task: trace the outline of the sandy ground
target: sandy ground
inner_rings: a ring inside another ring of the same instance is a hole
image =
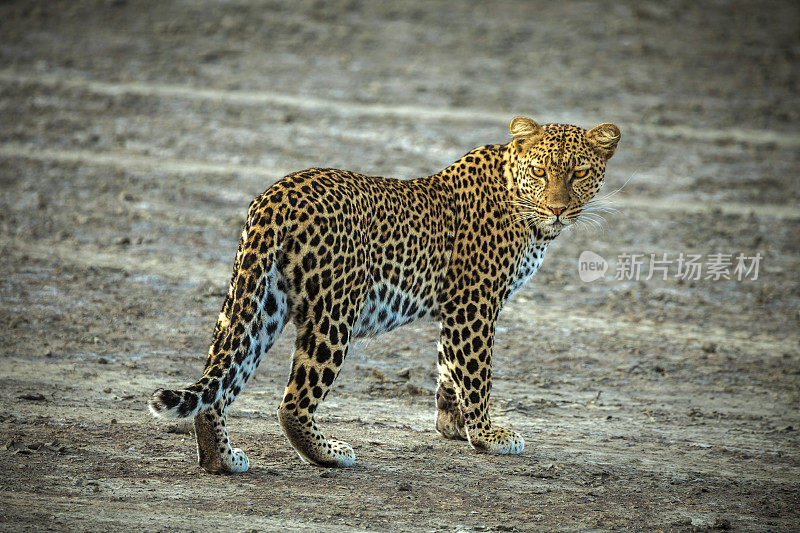
[[[799,119],[799,7],[792,2],[563,2],[553,5],[530,2],[115,2],[5,2],[0,5],[0,463],[0,530],[342,530],[478,531],[569,530],[794,530],[800,520],[800,310]],[[568,231],[551,248],[540,274],[507,305],[498,327],[493,418],[524,433],[528,445],[519,457],[474,454],[465,443],[442,440],[433,429],[436,325],[418,323],[356,347],[318,417],[331,434],[351,442],[358,456],[355,468],[331,471],[303,465],[284,439],[274,415],[284,385],[293,333],[288,328],[230,412],[231,437],[252,459],[249,474],[220,477],[204,474],[195,463],[193,437],[185,426],[161,423],[148,415],[145,401],[155,387],[187,384],[199,376],[249,199],[291,170],[327,165],[378,175],[417,176],[436,172],[474,146],[506,141],[508,121],[519,114],[587,127],[613,120],[624,137],[609,167],[606,193],[628,181],[602,231]],[[619,254],[762,254],[757,280],[674,279],[626,280],[612,279]],[[585,284],[578,276],[577,257],[588,249],[611,261],[607,279]]]

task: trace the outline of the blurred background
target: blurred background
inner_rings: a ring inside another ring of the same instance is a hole
[[[255,530],[330,524],[358,529],[546,528],[693,528],[792,529],[798,520],[800,363],[798,332],[800,313],[799,114],[800,3],[763,1],[475,2],[286,1],[88,1],[0,2],[0,432],[7,436],[0,463],[12,477],[0,518],[15,529],[37,527],[96,529],[231,527],[227,512]],[[508,461],[471,454],[463,443],[438,440],[432,430],[436,325],[411,325],[356,349],[320,415],[331,429],[354,444],[361,467],[329,479],[298,463],[274,421],[293,340],[290,327],[232,410],[233,439],[250,454],[253,473],[233,481],[202,476],[193,465],[192,439],[147,419],[144,400],[153,388],[190,382],[199,374],[250,199],[290,171],[321,165],[400,178],[434,174],[475,146],[508,142],[508,123],[517,115],[586,127],[614,121],[623,137],[608,167],[605,194],[626,184],[601,230],[568,230],[550,249],[541,271],[507,307],[498,329],[494,413],[528,438],[525,456]],[[756,279],[728,279],[682,279],[676,261],[680,254],[762,257]],[[578,258],[585,250],[598,254],[611,264],[605,278],[587,284],[579,277]],[[645,259],[639,279],[613,279],[622,254],[639,254]],[[650,254],[670,259],[669,276],[648,278]],[[221,503],[211,491],[226,491],[231,501]]]

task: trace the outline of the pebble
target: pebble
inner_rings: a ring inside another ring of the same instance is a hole
[[[181,434],[190,434],[192,430],[190,425],[186,424],[171,424],[166,427],[166,433]]]
[[[30,401],[46,401],[46,399],[44,395],[40,393],[35,393],[37,394],[25,394],[18,396],[18,399]]]
[[[409,394],[413,396],[428,396],[433,395],[433,392],[429,390],[419,386],[409,383],[406,384],[406,389]]]

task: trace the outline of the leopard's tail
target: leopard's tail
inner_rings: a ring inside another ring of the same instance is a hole
[[[149,410],[155,416],[161,418],[182,418],[193,417],[217,405],[222,410],[226,409],[241,391],[265,354],[277,339],[287,319],[288,303],[285,283],[277,265],[281,236],[280,228],[272,226],[271,220],[266,220],[259,209],[261,197],[257,197],[251,205],[247,223],[241,238],[228,293],[214,332],[214,338],[202,378],[192,385],[178,390],[157,389],[149,399]]]
[[[177,390],[157,389],[150,398],[148,406],[151,413],[155,416],[161,418],[180,418],[193,417],[201,411],[203,406],[202,397],[202,393],[184,389]],[[208,404],[213,406],[213,401]]]

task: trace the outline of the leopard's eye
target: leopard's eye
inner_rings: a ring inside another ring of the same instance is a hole
[[[580,179],[584,178],[589,174],[589,170],[587,169],[583,169],[585,170],[577,170],[573,172],[573,177],[576,179]]]
[[[533,169],[533,174],[537,177],[544,177],[546,176],[546,172],[544,168],[536,166],[534,166]]]

